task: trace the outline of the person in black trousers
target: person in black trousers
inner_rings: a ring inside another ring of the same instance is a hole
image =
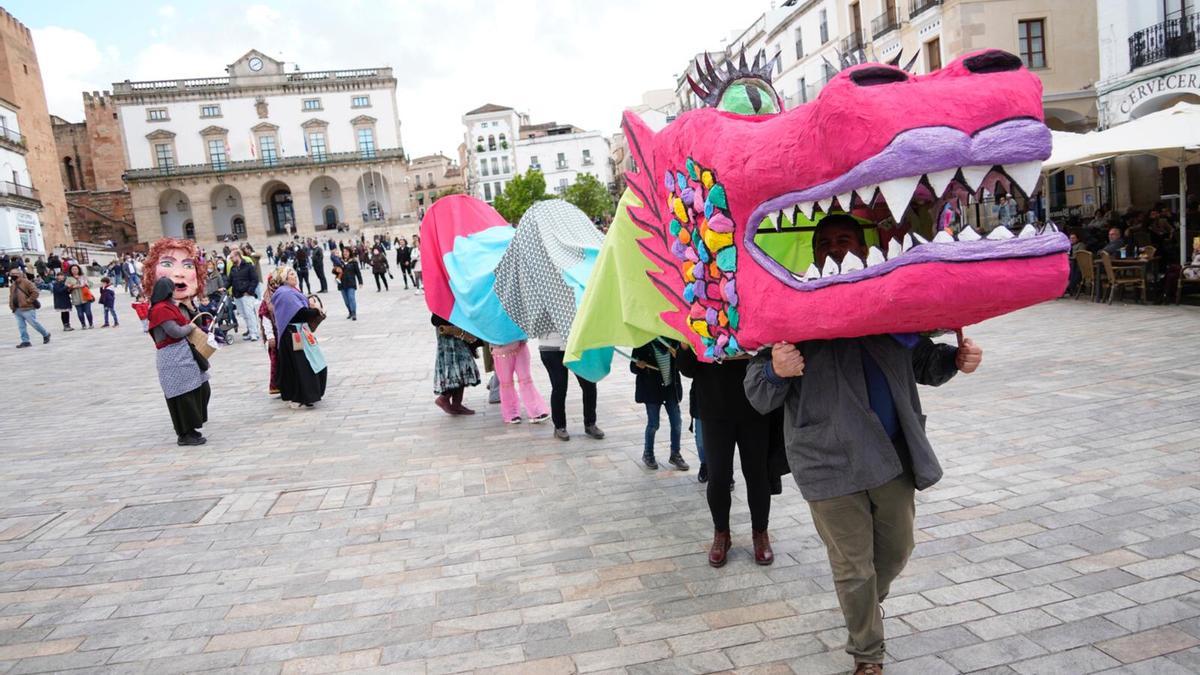
[[[566,423],[565,405],[570,372],[564,364],[564,347],[562,339],[558,334],[552,334],[539,339],[539,355],[551,381],[551,416],[555,429],[554,436],[563,441],[569,441],[570,437]],[[597,389],[595,383],[575,375],[581,390],[584,412],[584,430],[586,435],[595,439],[603,439],[606,435],[596,424],[596,411]]]
[[[416,285],[416,282],[412,275],[411,268],[411,258],[412,250],[408,244],[406,239],[401,238],[396,241],[396,262],[401,272],[403,282],[406,291],[410,280]]]
[[[755,563],[769,566],[774,560],[767,531],[772,489],[768,457],[771,439],[771,419],[757,412],[747,400],[743,385],[749,357],[729,359],[722,362],[706,363],[699,361],[693,352],[685,348],[678,351],[679,372],[693,378],[708,475],[707,498],[715,529],[714,538],[709,554],[709,564],[716,568],[725,565],[731,544],[729,517],[731,504],[730,487],[733,478],[734,446],[738,447],[751,515]]]
[[[307,294],[312,294],[311,283],[309,277],[309,256],[307,244],[303,243],[295,249],[294,268],[298,275],[300,291]]]
[[[370,258],[370,263],[378,293],[382,290],[389,290],[388,284],[389,268],[390,267],[386,256],[381,248],[378,247],[374,249]]]
[[[315,242],[309,242],[309,257],[311,266],[318,279],[320,287],[319,293],[327,293],[327,281],[324,272],[324,258],[323,247]]]

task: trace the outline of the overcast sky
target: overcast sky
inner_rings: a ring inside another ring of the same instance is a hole
[[[453,157],[462,138],[461,114],[484,103],[500,103],[531,114],[534,122],[559,121],[609,133],[617,131],[621,109],[639,103],[642,91],[674,87],[674,77],[698,50],[719,48],[732,30],[743,28],[769,6],[769,0],[695,0],[685,3],[626,0],[583,1],[512,0],[494,3],[459,0],[338,0],[246,3],[224,0],[161,3],[135,0],[113,3],[54,0],[9,0],[6,9],[33,30],[51,113],[72,121],[82,121],[81,91],[110,89],[113,81],[217,76],[251,47],[309,71],[387,65],[394,69],[404,145],[412,156],[440,151]]]

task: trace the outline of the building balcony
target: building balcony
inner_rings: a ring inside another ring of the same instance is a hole
[[[113,94],[118,96],[125,95],[175,93],[202,91],[216,91],[231,88],[231,77],[210,77],[154,81],[122,82],[113,84]],[[306,84],[339,83],[351,81],[376,80],[394,82],[393,73],[391,67],[287,73],[281,85],[294,84]]]
[[[1200,12],[1188,15],[1175,17],[1136,32],[1128,38],[1131,70],[1162,61],[1197,52],[1197,34],[1200,30]]]
[[[38,191],[30,186],[23,186],[12,182],[0,181],[0,204],[7,206],[14,206],[31,209],[40,209],[42,205]]]
[[[560,161],[562,162],[556,162],[556,169],[563,170],[567,169],[568,167],[568,163],[564,161]]]
[[[844,54],[848,54],[862,50],[864,46],[864,41],[861,33],[857,32],[853,32],[841,40],[840,45],[840,51]]]
[[[920,14],[933,7],[941,5],[944,0],[910,0],[910,10],[909,15],[910,19],[914,19]]]
[[[874,18],[871,23],[872,35],[875,40],[889,32],[899,27],[898,12],[894,6],[893,8],[886,9],[884,13]]]
[[[594,163],[592,159],[590,158],[586,158],[581,161],[583,166],[592,166]]]
[[[350,152],[326,153],[315,157],[307,155],[287,157],[270,157],[248,160],[161,167],[128,170],[124,175],[125,181],[153,180],[181,176],[219,175],[267,170],[302,168],[319,165],[351,164],[368,160],[375,161],[382,159],[404,159],[404,152],[403,148],[387,148],[368,151],[355,150]]]
[[[24,155],[27,151],[27,147],[23,135],[13,130],[4,127],[0,127],[0,147],[4,147]]]

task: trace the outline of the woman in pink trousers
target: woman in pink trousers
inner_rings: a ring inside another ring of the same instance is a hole
[[[525,339],[506,344],[491,346],[494,365],[500,384],[501,408],[505,424],[517,424],[521,422],[520,408],[522,403],[531,422],[540,423],[550,418],[548,407],[532,380],[530,370],[530,353]],[[514,376],[519,382],[514,384]]]

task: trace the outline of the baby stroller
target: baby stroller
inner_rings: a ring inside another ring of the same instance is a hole
[[[236,333],[238,327],[232,299],[227,293],[213,293],[209,298],[208,303],[199,306],[199,311],[210,314],[211,318],[203,327],[209,332],[214,333],[219,344],[226,345],[233,344],[229,337],[229,331]]]

